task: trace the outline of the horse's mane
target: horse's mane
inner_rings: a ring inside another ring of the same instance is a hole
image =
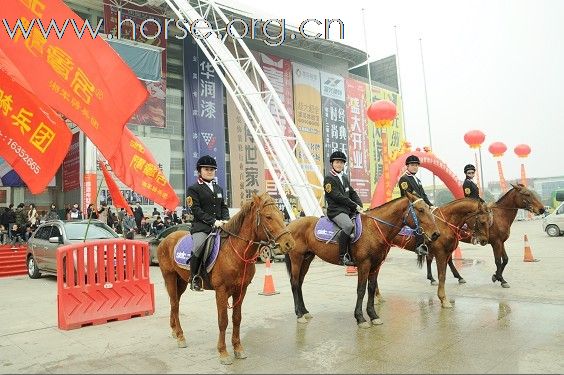
[[[508,197],[509,193],[516,189],[517,188],[513,187],[510,189],[501,196],[495,203],[496,205],[500,204]],[[524,187],[524,185],[519,184],[520,187]]]
[[[365,211],[368,212],[373,211],[373,210],[382,208],[403,198],[407,198],[408,197],[401,196],[399,197],[394,199],[390,201],[384,203],[379,206],[371,208]],[[418,197],[417,194],[416,196]]]
[[[449,202],[439,207],[442,208],[447,208],[451,206],[452,205],[464,200],[467,201],[468,201],[468,198],[464,197],[466,198],[459,198]],[[479,202],[479,200],[475,199],[476,202]],[[471,202],[470,200],[469,202]]]
[[[224,229],[228,232],[237,234],[240,232],[243,222],[245,218],[251,211],[254,200],[255,199],[251,198],[246,201],[241,208],[239,212],[232,217],[225,225],[224,223]],[[259,196],[260,201],[265,203],[273,199],[267,194],[265,193]]]

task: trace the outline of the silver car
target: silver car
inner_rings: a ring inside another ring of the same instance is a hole
[[[117,233],[106,224],[98,220],[91,220],[88,226],[88,220],[77,220],[71,221],[51,220],[40,225],[32,235],[28,241],[28,246],[26,260],[29,277],[33,279],[39,278],[43,272],[45,274],[57,275],[57,270],[56,253],[58,248],[68,244],[101,240],[106,239],[111,239],[120,237]]]

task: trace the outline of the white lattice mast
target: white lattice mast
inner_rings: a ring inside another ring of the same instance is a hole
[[[197,1],[196,9],[186,0],[165,0],[179,18],[191,25],[196,21],[205,19],[212,25],[211,29],[202,27],[205,22],[197,22],[198,27],[194,29],[196,34],[194,39],[216,71],[233,100],[252,136],[271,174],[277,189],[291,218],[295,218],[293,211],[286,194],[287,190],[298,198],[306,215],[322,216],[321,205],[315,194],[315,190],[322,191],[323,177],[309,149],[275,90],[251,52],[235,29],[231,26],[230,33],[233,37],[220,38],[218,35],[226,36],[229,20],[214,1]],[[284,119],[291,129],[292,134],[284,135],[279,119]],[[310,183],[303,169],[304,167],[313,172],[317,181]],[[301,165],[295,155],[296,151],[306,159],[305,165]],[[230,42],[233,52],[227,47],[226,42]],[[273,116],[271,108],[275,110],[277,119]],[[207,33],[211,33],[204,38]]]

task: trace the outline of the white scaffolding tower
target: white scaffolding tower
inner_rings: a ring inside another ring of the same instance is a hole
[[[295,219],[294,213],[287,197],[288,192],[297,197],[306,215],[321,216],[323,213],[315,192],[322,192],[323,177],[307,145],[272,85],[249,49],[233,25],[228,32],[232,36],[224,37],[228,34],[227,26],[230,21],[215,1],[193,0],[194,6],[187,0],[165,0],[169,6],[180,19],[191,25],[198,20],[196,34],[192,36],[218,74],[240,113],[262,156],[291,219]],[[290,126],[292,135],[284,135],[281,124],[283,120]],[[304,170],[314,171],[315,181],[309,182]],[[296,152],[305,160],[301,165],[296,156]],[[212,28],[204,28],[204,19],[208,21]]]

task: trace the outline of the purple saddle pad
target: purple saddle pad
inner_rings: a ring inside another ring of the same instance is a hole
[[[399,235],[406,236],[413,236],[415,231],[415,230],[407,226],[403,226],[399,233]]]
[[[186,267],[189,265],[189,261],[191,257],[194,245],[192,236],[189,233],[180,239],[175,246],[174,251],[174,257],[175,261],[179,266]],[[209,273],[213,267],[219,253],[221,239],[220,238],[219,232],[214,235],[214,243],[210,253],[207,258],[205,262],[206,270]]]
[[[338,239],[334,234],[341,229],[338,226],[326,216],[322,216],[317,222],[314,231],[315,237],[319,240],[324,242],[337,243]],[[352,243],[356,242],[359,238],[362,232],[362,227],[361,216],[357,214],[354,218],[355,228],[355,234]]]

